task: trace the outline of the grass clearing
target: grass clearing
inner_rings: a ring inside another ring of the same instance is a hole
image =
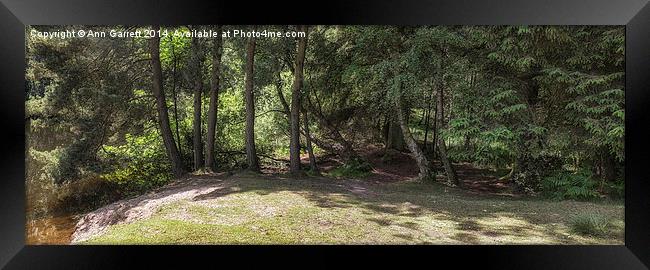
[[[170,202],[159,207],[150,217],[132,222],[112,225],[102,235],[96,235],[81,244],[623,244],[623,201],[589,202],[559,201],[531,198],[516,198],[488,195],[478,195],[436,184],[424,184],[410,181],[387,184],[372,184],[359,180],[339,179],[306,176],[297,179],[280,176],[268,176],[249,174],[241,174],[205,184],[220,187],[210,192]],[[575,231],[571,225],[577,213],[597,213],[611,222],[606,234],[586,235]]]

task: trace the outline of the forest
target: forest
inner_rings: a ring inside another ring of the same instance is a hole
[[[623,240],[625,97],[625,34],[621,26],[252,26],[26,26],[26,168],[28,243],[246,243],[372,243],[419,243],[508,244],[516,243],[621,244]],[[137,31],[156,34],[148,36],[92,37],[54,37],[36,33],[81,30],[110,33]],[[175,35],[207,31],[224,35]],[[231,36],[234,31],[254,34]]]

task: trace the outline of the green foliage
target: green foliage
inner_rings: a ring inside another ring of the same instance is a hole
[[[609,197],[617,199],[618,198],[624,198],[625,196],[625,182],[623,178],[618,180],[611,182],[604,183],[604,189],[606,193],[607,193]]]
[[[454,160],[461,160],[470,161],[480,165],[491,165],[497,167],[504,167],[510,164],[516,154],[513,145],[515,135],[513,131],[506,127],[497,127],[493,129],[481,131],[477,130],[463,131],[458,131],[458,126],[452,125],[450,129],[444,131],[443,135],[453,138],[458,138],[450,143],[449,155]],[[465,144],[467,137],[475,139],[469,142],[471,143],[468,149]]]
[[[49,214],[66,213],[73,213],[96,208],[116,200],[118,196],[115,191],[116,186],[107,182],[93,174],[85,174],[86,176],[76,181],[68,181],[63,183],[57,184],[53,181],[58,170],[60,157],[62,148],[57,148],[50,151],[38,151],[31,148],[28,154],[27,170],[28,174],[26,187],[27,191],[28,204],[28,214],[31,218]]]
[[[598,182],[594,181],[590,172],[586,170],[581,170],[577,172],[560,171],[543,179],[542,184],[543,192],[548,196],[558,199],[589,200],[597,198],[601,195],[597,192],[598,186]]]
[[[96,175],[88,177],[75,181],[67,182],[57,186],[51,190],[51,193],[46,195],[55,200],[48,204],[49,211],[56,213],[65,213],[86,212],[100,207],[115,201],[123,197],[118,190],[119,187],[115,184],[104,180]]]
[[[371,165],[366,161],[360,158],[354,158],[340,166],[330,171],[329,174],[334,177],[342,177],[361,178],[369,175],[372,170]]]
[[[107,181],[116,184],[119,188],[121,193],[126,196],[138,194],[166,184],[172,177],[165,151],[160,139],[158,132],[150,132],[140,136],[136,136],[129,134],[126,135],[125,144],[118,146],[104,146],[105,163],[110,164],[106,172],[100,176]]]
[[[584,213],[574,216],[570,221],[570,226],[573,231],[580,234],[601,237],[606,235],[610,232],[611,224],[610,220],[604,216],[596,213]]]

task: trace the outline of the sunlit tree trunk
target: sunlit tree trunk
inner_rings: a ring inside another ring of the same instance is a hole
[[[206,170],[211,171],[215,169],[215,163],[214,159],[215,149],[215,139],[217,119],[218,99],[220,87],[220,82],[222,47],[222,37],[220,36],[215,38],[212,50],[212,63],[211,84],[208,117],[208,126],[206,142],[206,153],[205,166]],[[216,32],[221,34],[222,26],[217,26]]]
[[[413,157],[416,161],[419,171],[418,178],[423,181],[431,179],[431,175],[430,164],[426,157],[422,151],[417,144],[410,131],[405,114],[405,110],[402,104],[401,95],[395,98],[395,110],[397,121],[401,130],[406,144]],[[401,91],[401,81],[397,90],[397,91]]]
[[[155,35],[149,40],[152,68],[152,88],[156,101],[156,106],[158,114],[158,121],[167,155],[172,166],[172,172],[177,177],[181,176],[184,172],[182,161],[174,140],[170,126],[165,94],[163,87],[162,70],[160,60],[160,38]],[[160,27],[155,27],[151,30],[158,31]]]
[[[303,81],[303,70],[304,62],[307,40],[307,36],[299,38],[297,48],[297,53],[295,63],[294,79],[292,87],[292,93],[290,117],[290,129],[291,133],[290,140],[290,172],[296,174],[300,172],[300,106],[301,92]],[[298,26],[299,31],[307,32],[306,26]]]
[[[248,169],[255,172],[259,172],[260,168],[255,145],[255,134],[254,130],[255,118],[255,110],[253,89],[254,71],[254,56],[256,44],[255,36],[248,39],[246,51],[247,51],[246,57],[245,74],[245,96],[246,118],[245,136],[246,144],[246,153],[248,165]]]

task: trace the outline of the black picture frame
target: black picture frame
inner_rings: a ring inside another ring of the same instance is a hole
[[[205,3],[190,1],[117,0],[109,1],[92,0],[52,1],[0,0],[0,110],[5,144],[1,145],[0,212],[0,266],[8,269],[73,268],[106,268],[148,266],[157,263],[166,266],[189,266],[184,262],[206,262],[215,267],[225,267],[225,262],[235,262],[242,266],[297,263],[302,259],[313,260],[301,264],[305,267],[343,264],[348,261],[365,265],[369,263],[396,264],[403,268],[423,263],[429,267],[462,267],[472,265],[484,268],[520,269],[646,269],[650,262],[650,180],[647,176],[650,159],[648,143],[650,118],[647,113],[650,102],[650,5],[647,0],[612,1],[560,0],[521,1],[511,0],[489,1],[446,0],[442,1],[392,1],[354,2],[339,0],[315,3],[307,1],[266,2],[248,1],[212,1]],[[25,246],[25,227],[25,25],[147,25],[152,24],[169,25],[192,24],[312,24],[462,25],[626,25],[626,136],[625,245],[613,246],[312,246]]]

